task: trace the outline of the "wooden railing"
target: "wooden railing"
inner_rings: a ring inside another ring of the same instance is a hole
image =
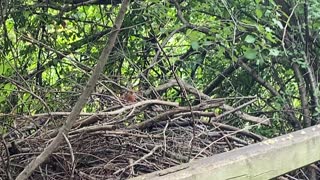
[[[224,180],[228,179],[237,180],[259,180],[270,179],[307,165],[320,160],[320,125],[316,125],[308,128],[261,142],[238,149],[223,153],[210,157],[166,169],[134,178],[134,180],[149,180],[153,179],[170,180]]]

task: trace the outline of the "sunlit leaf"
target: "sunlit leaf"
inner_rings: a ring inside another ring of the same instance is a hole
[[[256,59],[258,51],[257,53],[257,50],[253,49],[249,49],[245,51],[244,56],[246,58],[250,60]]]
[[[278,20],[274,18],[271,20],[281,29],[283,29],[283,25],[282,25],[281,21]]]
[[[249,43],[254,43],[256,39],[255,38],[255,37],[251,35],[247,35],[245,39],[246,42]]]
[[[194,41],[190,43],[192,44],[191,45],[192,49],[197,50],[198,50],[200,46],[199,45],[198,41]]]
[[[256,16],[260,19],[263,15],[263,13],[261,9],[257,9],[255,10]]]
[[[269,55],[273,56],[277,56],[275,57],[279,56],[280,52],[278,49],[273,48],[269,50]]]

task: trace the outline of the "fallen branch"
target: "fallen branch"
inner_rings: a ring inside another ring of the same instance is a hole
[[[122,113],[128,110],[142,106],[147,105],[154,104],[171,106],[176,107],[180,106],[179,105],[179,104],[175,102],[164,101],[155,99],[150,99],[148,100],[140,101],[136,103],[128,105],[116,110],[107,112],[89,113],[80,113],[79,116],[91,116],[96,115],[100,116],[117,115]],[[71,114],[73,112],[54,112],[50,113],[42,113],[33,115],[32,117],[51,116],[67,116]]]
[[[234,114],[240,118],[244,119],[244,120],[256,123],[258,123],[270,126],[271,124],[270,119],[268,118],[263,118],[249,115],[249,114],[244,113],[240,111],[235,111]],[[228,111],[231,111],[235,109],[231,106],[224,104],[222,107],[222,109],[224,109]]]

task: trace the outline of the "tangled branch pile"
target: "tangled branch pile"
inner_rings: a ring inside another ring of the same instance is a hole
[[[256,141],[260,141],[264,138],[241,128],[237,128],[223,123],[235,117],[259,124],[270,124],[268,119],[257,117],[241,112],[240,109],[255,101],[255,97],[247,97],[237,98],[240,103],[240,99],[248,101],[235,108],[226,104],[230,98],[213,99],[201,93],[191,86],[180,80],[180,85],[188,95],[196,98],[180,104],[187,104],[183,106],[177,103],[155,99],[148,99],[141,97],[135,102],[113,101],[105,111],[94,113],[82,113],[80,118],[70,131],[69,135],[65,137],[65,141],[55,153],[33,173],[32,178],[37,179],[121,179],[128,178],[178,165],[192,160],[209,156],[245,146]],[[62,124],[69,112],[52,112],[44,114],[38,114],[31,116],[21,116],[18,122],[23,122],[3,137],[3,142],[1,146],[1,152],[0,177],[15,178],[31,160],[41,153],[46,146],[57,134],[57,130]],[[157,92],[163,91],[179,86],[178,82],[173,79],[153,90]],[[148,97],[153,91],[145,91],[144,97]],[[220,116],[215,113],[217,109],[221,110]]]

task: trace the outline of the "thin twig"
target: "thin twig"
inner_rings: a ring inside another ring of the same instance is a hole
[[[287,31],[287,28],[292,17],[296,8],[300,3],[297,3],[293,8],[288,18],[284,28],[281,42],[285,55],[288,56],[287,53],[285,46],[285,41],[284,43],[286,34]]]
[[[252,100],[247,102],[235,108],[225,112],[221,114],[214,118],[212,118],[212,121],[216,121],[222,118],[223,117],[224,117],[241,109],[244,107],[249,105],[256,101],[258,99],[254,99]]]
[[[155,153],[155,151],[159,148],[163,146],[161,145],[156,145],[149,153],[145,155],[141,158],[134,162],[135,163],[130,164],[124,168],[120,169],[113,173],[113,174],[117,174],[124,171],[129,168],[132,167],[137,164],[141,161],[144,160]]]
[[[75,159],[72,146],[68,138],[65,134],[63,134],[65,141],[66,141],[70,151],[71,159],[71,170],[72,168],[71,176],[72,180],[74,178],[75,166]]]

